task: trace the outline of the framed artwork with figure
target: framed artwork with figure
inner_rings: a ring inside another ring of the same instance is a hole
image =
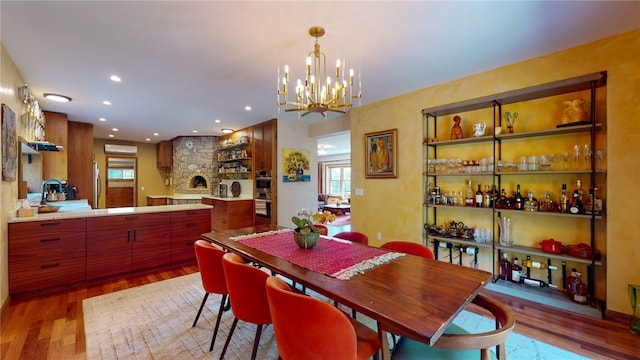
[[[365,178],[397,178],[398,169],[397,168],[397,129],[392,129],[383,131],[368,133],[365,134]]]
[[[17,174],[17,140],[15,116],[14,112],[6,105],[2,103],[1,110],[1,116],[2,124],[1,122],[2,134],[2,180],[7,181],[15,181]]]

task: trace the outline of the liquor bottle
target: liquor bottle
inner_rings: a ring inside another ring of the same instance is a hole
[[[543,262],[533,261],[529,259],[523,260],[522,265],[522,266],[530,268],[542,269],[546,269],[548,268],[552,270],[556,270],[558,268],[555,266],[550,266]]]
[[[520,184],[517,184],[517,189],[515,197],[514,206],[515,209],[518,210],[523,210],[524,208],[524,200],[520,191]]]
[[[507,208],[508,204],[507,203],[507,197],[505,189],[503,188],[497,200],[496,204],[496,208],[503,209]]]
[[[542,287],[540,288],[546,287],[553,288],[557,288],[557,285],[551,284],[549,284],[541,280],[523,276],[522,278],[521,276],[521,281],[526,285],[534,287]]]
[[[516,256],[513,261],[513,264],[511,268],[511,275],[509,280],[512,282],[516,283],[520,283],[521,282],[522,268],[519,264],[519,260]]]
[[[580,201],[581,201],[583,205],[588,199],[586,191],[582,189],[582,183],[580,179],[576,180],[576,189],[573,191],[575,192],[577,191],[580,197]]]
[[[571,299],[573,301],[582,304],[586,304],[588,300],[588,293],[586,284],[583,283],[581,279],[581,273],[576,271],[575,273],[575,277],[571,286],[571,292],[572,290]]]
[[[498,195],[497,190],[495,184],[494,184],[492,189],[491,191],[490,202],[489,207],[492,208],[496,206],[497,205]]]
[[[568,198],[566,192],[567,192],[567,188],[566,184],[562,184],[562,188],[559,200],[560,204],[560,209],[562,213],[567,213],[568,211]]]
[[[525,199],[523,209],[526,211],[538,211],[538,203],[537,199],[533,196],[533,192],[529,190],[527,199]]]
[[[492,207],[491,204],[491,196],[492,198],[490,187],[488,184],[485,188],[485,192],[483,193],[482,206],[483,207],[488,208]]]
[[[475,194],[475,207],[482,207],[483,203],[483,195],[480,184],[478,184],[478,188]]]
[[[569,213],[574,214],[583,214],[584,212],[584,207],[581,198],[577,189],[574,192],[573,197],[569,205]]]
[[[508,259],[508,255],[507,253],[503,253],[503,258],[500,260],[499,265],[499,278],[503,280],[508,280],[510,276],[509,277],[510,273],[511,265]]]
[[[593,187],[595,188],[589,190],[589,196],[588,200],[584,205],[585,214],[592,214],[599,215],[602,209],[602,199],[597,196],[597,187]]]
[[[472,188],[472,184],[471,180],[467,180],[467,185],[465,197],[465,206],[470,207],[471,207],[475,206],[474,199],[474,193]]]

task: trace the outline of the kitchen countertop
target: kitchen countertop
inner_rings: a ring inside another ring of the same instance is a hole
[[[106,209],[80,210],[70,208],[66,209],[63,207],[58,211],[53,213],[37,214],[32,217],[18,217],[14,215],[7,222],[12,223],[52,220],[108,216],[119,215],[141,214],[190,210],[209,209],[213,208],[209,205],[203,204],[185,204],[183,205],[165,205],[155,206],[133,207],[110,208]]]
[[[238,197],[221,197],[213,195],[201,194],[175,194],[173,195],[147,195],[147,198],[157,199],[161,199],[165,198],[167,199],[184,200],[193,200],[205,198],[220,200],[229,201],[247,200],[251,200],[254,198],[242,196]]]
[[[210,195],[204,195],[203,198],[205,197],[211,199],[226,201],[232,201],[249,200],[253,200],[253,198],[251,197],[222,197]]]

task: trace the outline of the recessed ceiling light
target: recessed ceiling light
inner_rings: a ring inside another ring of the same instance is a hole
[[[220,130],[224,133],[232,133],[233,131],[232,129],[224,128]]]
[[[50,93],[44,93],[43,96],[48,99],[54,101],[58,102],[62,102],[66,103],[71,101],[72,100],[70,97],[62,95]]]
[[[112,75],[111,77],[110,75],[110,79],[115,82],[121,82],[121,78],[120,77],[116,75]]]
[[[151,141],[151,139],[149,138],[144,139],[147,141]]]
[[[106,100],[105,99],[102,103],[105,105],[112,105],[112,103],[110,101]]]
[[[108,121],[105,119],[107,118],[99,118],[99,121],[104,122]]]
[[[245,106],[245,110],[247,111],[251,111],[252,110],[251,106],[247,106],[249,105]]]
[[[159,136],[159,133],[153,133],[154,136]]]
[[[198,130],[194,130],[196,129],[192,130],[193,133],[198,133]]]
[[[215,119],[214,121],[215,123],[219,123],[222,121],[218,119]]]
[[[117,132],[118,130],[118,128],[112,128],[112,131]]]
[[[112,134],[107,135],[111,138],[112,138],[115,136]]]

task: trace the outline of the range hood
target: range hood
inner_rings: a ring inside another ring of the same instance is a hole
[[[28,146],[37,151],[59,151],[64,150],[63,146],[58,146],[50,142],[44,141],[35,141],[31,142],[28,142]]]

